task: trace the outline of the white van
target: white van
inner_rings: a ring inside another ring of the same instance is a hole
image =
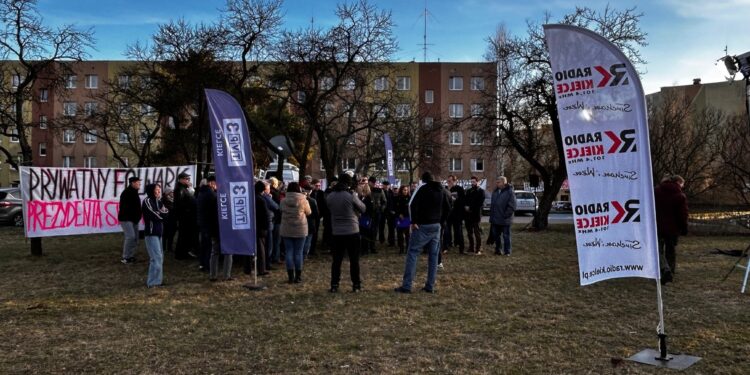
[[[283,166],[283,180],[288,183],[289,182],[299,182],[300,180],[299,171],[298,167],[290,163],[285,162]],[[264,179],[268,179],[276,174],[278,163],[270,163],[266,170],[261,170],[260,177]]]

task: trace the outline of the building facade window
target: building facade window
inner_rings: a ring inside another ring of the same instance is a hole
[[[431,117],[425,117],[424,120],[424,124],[425,130],[432,130],[434,125],[434,119]]]
[[[65,88],[68,89],[75,89],[77,86],[77,75],[69,75],[65,77]]]
[[[324,117],[329,119],[333,117],[335,113],[335,106],[331,103],[326,103],[324,106]]]
[[[18,129],[14,127],[11,131],[10,142],[13,143],[19,143],[18,133]]]
[[[123,161],[124,166],[129,167],[129,158],[127,157],[121,157],[122,163]]]
[[[483,143],[482,137],[480,133],[476,131],[472,131],[470,134],[470,144],[473,145],[482,145]]]
[[[119,75],[118,78],[118,85],[123,89],[128,89],[130,85],[130,76],[128,75]]]
[[[98,87],[98,75],[86,75],[85,78],[85,88],[90,89],[97,89]]]
[[[481,104],[471,104],[471,115],[473,118],[477,118],[482,116],[483,110]]]
[[[304,103],[306,100],[306,95],[304,91],[297,91],[296,98],[297,102],[300,103]]]
[[[449,171],[454,172],[458,172],[462,171],[462,159],[460,158],[450,158],[449,161]]]
[[[71,116],[71,117],[76,115],[77,104],[74,102],[64,102],[63,105],[63,114],[66,116]]]
[[[423,154],[425,158],[432,158],[433,156],[433,147],[432,145],[428,145],[423,147]]]
[[[485,81],[483,77],[482,77],[475,76],[471,77],[471,90],[476,91],[481,91],[485,89]]]
[[[432,90],[425,90],[425,93],[424,100],[426,104],[430,104],[434,103],[434,91]]]
[[[449,104],[449,117],[452,118],[463,118],[464,112],[463,104],[458,103],[452,103],[454,104]]]
[[[383,76],[376,78],[374,82],[374,90],[379,91],[383,91],[388,89],[388,81],[387,77]]]
[[[461,76],[450,76],[449,79],[448,86],[449,90],[454,91],[459,91],[463,90],[463,77]]]
[[[408,164],[406,160],[407,159],[402,159],[398,161],[396,167],[397,171],[402,172],[408,171]]]
[[[471,171],[474,172],[483,172],[484,170],[483,158],[477,158],[475,159],[471,159]]]
[[[147,130],[143,130],[140,132],[139,141],[141,144],[145,144],[147,141],[150,134],[151,133]]]
[[[319,85],[322,90],[329,90],[333,87],[334,83],[334,79],[331,77],[322,77],[320,81]]]
[[[118,143],[123,144],[124,144],[128,143],[129,139],[129,137],[128,133],[122,132],[120,132],[118,136]]]
[[[397,79],[397,90],[403,91],[410,90],[411,88],[411,77],[407,76],[398,76]]]
[[[408,104],[397,104],[395,109],[396,111],[396,117],[399,118],[406,118],[410,116],[411,114],[411,106]]]
[[[350,78],[346,80],[343,86],[344,90],[349,91],[353,91],[356,87],[356,83],[354,79]]]
[[[42,102],[47,102],[48,100],[49,93],[48,89],[44,88],[41,88],[39,92],[39,101]]]
[[[46,143],[44,142],[40,142],[39,145],[39,156],[41,157],[45,157],[47,154],[47,150]]]
[[[96,157],[94,156],[86,156],[84,159],[84,167],[87,168],[94,168],[97,166]]]
[[[141,104],[141,113],[143,116],[147,116],[154,115],[155,113],[155,111],[153,107],[148,104]]]
[[[16,74],[12,75],[12,80],[11,85],[12,89],[16,89],[20,86],[21,82],[26,78],[24,77],[23,77],[19,74]]]
[[[71,156],[63,156],[63,161],[62,166],[66,168],[69,168],[73,166],[73,161]]]
[[[356,168],[356,159],[354,158],[343,158],[341,162],[342,162],[342,169],[345,170],[355,170]]]
[[[388,115],[388,109],[387,107],[383,105],[382,105],[377,104],[373,105],[373,113],[376,117],[381,118],[386,118]]]
[[[75,131],[71,129],[65,129],[63,132],[63,143],[70,144],[75,143]]]
[[[98,107],[98,103],[96,102],[85,102],[84,105],[84,112],[87,117],[93,117],[96,113]]]
[[[462,132],[460,131],[452,131],[448,133],[449,137],[449,144],[452,145],[461,145],[462,143]]]
[[[84,143],[90,144],[97,143],[96,130],[89,130],[88,132],[84,134]]]
[[[47,129],[47,116],[43,115],[40,115],[39,118],[39,128],[42,129]]]

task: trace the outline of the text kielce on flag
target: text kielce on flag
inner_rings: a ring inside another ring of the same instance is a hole
[[[588,30],[568,25],[545,25],[544,29],[551,62],[558,113],[560,124],[573,208],[579,263],[581,286],[612,278],[629,277],[659,278],[659,272],[652,178],[645,100],[639,78],[631,63],[618,48],[602,37]]]

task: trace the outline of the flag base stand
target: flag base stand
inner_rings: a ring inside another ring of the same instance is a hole
[[[251,291],[262,291],[267,289],[268,288],[264,285],[258,285],[257,272],[257,259],[254,255],[253,259],[254,271],[253,269],[254,280],[252,284],[244,284],[243,287]]]
[[[639,363],[665,368],[680,370],[686,369],[701,360],[701,357],[692,356],[681,354],[668,354],[666,346],[666,334],[659,334],[659,344],[660,350],[646,349],[626,359],[628,360]]]

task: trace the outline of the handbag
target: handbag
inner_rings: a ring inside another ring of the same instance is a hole
[[[359,226],[363,228],[370,228],[372,224],[372,218],[367,214],[362,214],[359,218]]]
[[[405,229],[409,227],[411,223],[409,217],[405,217],[403,218],[397,218],[396,225],[397,228],[401,229]]]

